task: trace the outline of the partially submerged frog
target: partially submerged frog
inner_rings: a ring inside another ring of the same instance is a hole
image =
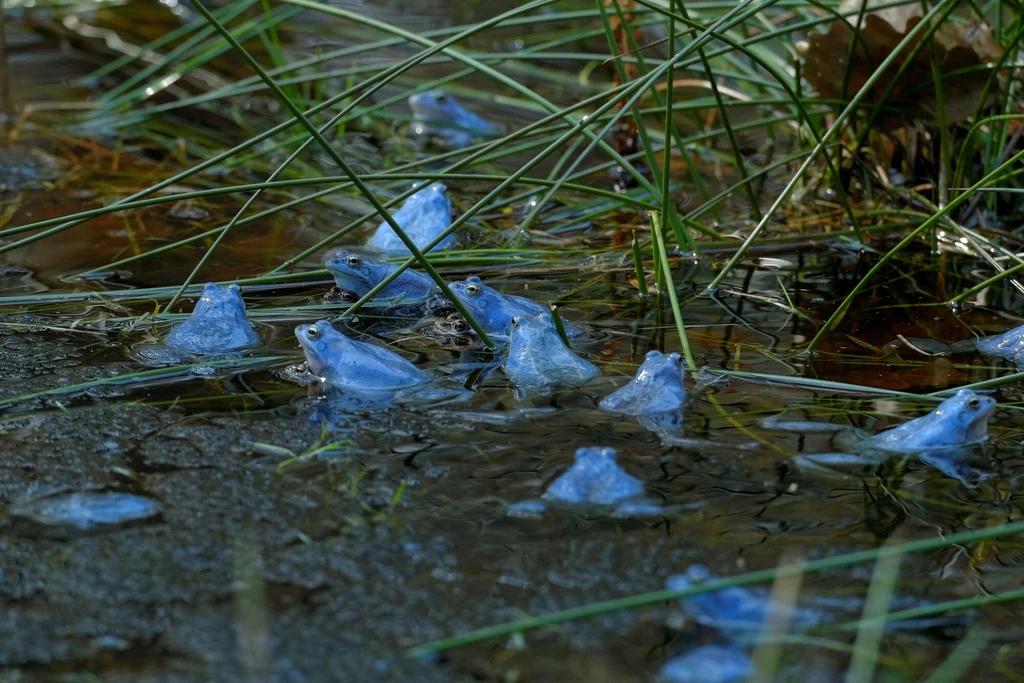
[[[512,383],[516,398],[521,400],[531,394],[547,395],[551,393],[552,388],[560,386],[578,386],[601,374],[597,366],[578,356],[566,345],[555,326],[550,313],[543,311],[534,315],[519,315],[514,318],[510,335],[508,356],[503,365],[504,371]]]
[[[585,504],[590,505],[615,506],[620,514],[644,514],[654,507],[643,499],[644,487],[642,482],[629,474],[616,463],[616,450],[609,447],[586,447],[576,450],[574,464],[551,484],[542,496],[543,500],[578,505]]]
[[[417,135],[434,137],[453,149],[461,149],[472,144],[475,139],[497,134],[501,131],[499,127],[468,111],[451,95],[440,89],[434,89],[409,96],[408,101],[413,117],[412,131]]]
[[[647,353],[634,378],[599,402],[599,407],[604,411],[634,416],[640,424],[658,435],[665,445],[683,445],[686,441],[683,435],[683,417],[682,410],[686,397],[686,390],[683,382],[684,372],[680,355],[676,353],[663,354],[655,349]]]
[[[797,464],[814,469],[830,469],[835,467],[866,466],[877,465],[894,455],[916,455],[922,460],[948,475],[967,483],[979,474],[965,460],[969,448],[983,443],[987,438],[988,421],[996,406],[995,399],[967,389],[962,389],[927,414],[873,436],[862,438],[855,432],[845,431],[839,433],[835,439],[840,447],[851,452],[796,456],[794,460]]]
[[[222,288],[212,282],[206,284],[189,318],[175,326],[165,338],[165,345],[151,345],[138,348],[138,352],[146,361],[161,363],[183,362],[191,358],[231,357],[260,343],[259,337],[246,317],[246,308],[238,286],[234,283]]]
[[[334,278],[338,288],[343,291],[349,292],[356,298],[361,298],[398,268],[397,265],[360,255],[347,250],[340,250],[327,259],[325,265]],[[374,297],[373,301],[387,301],[393,304],[423,302],[434,285],[430,277],[411,268],[404,271]]]
[[[160,506],[156,501],[129,493],[88,491],[43,497],[17,502],[10,507],[11,516],[24,518],[45,526],[73,528],[82,531],[98,528],[110,528],[154,517],[160,514]]]
[[[855,618],[864,608],[860,598],[850,598],[828,594],[815,597],[812,604],[806,606],[773,602],[767,588],[763,586],[733,586],[711,591],[696,593],[680,599],[688,615],[701,624],[714,628],[734,642],[745,642],[755,637],[770,617],[784,617],[789,627],[795,630],[809,629],[835,620]],[[671,590],[686,590],[717,579],[705,565],[693,564],[685,572],[668,578],[665,586]],[[938,617],[924,617],[891,622],[886,628],[906,630],[935,628],[939,626],[964,624],[963,615],[942,615]],[[894,609],[906,609],[924,607],[928,602],[909,596],[892,596],[890,606]]]
[[[647,353],[634,378],[611,394],[602,399],[599,406],[602,410],[636,416],[655,415],[679,410],[685,402],[686,392],[683,382],[684,372],[679,353],[664,354],[656,349]]]
[[[393,351],[350,338],[338,331],[326,320],[321,320],[311,325],[300,325],[295,328],[295,334],[305,355],[308,371],[316,378],[320,391],[325,394],[351,392],[359,394],[388,393],[420,385],[428,381],[428,377],[414,365]]]
[[[451,225],[452,206],[445,186],[441,183],[432,183],[408,197],[398,210],[391,214],[394,220],[419,249],[423,249]],[[385,254],[407,256],[411,254],[406,245],[385,220],[379,226],[367,242],[367,248]],[[440,250],[451,248],[455,242],[455,235],[448,235],[433,249]]]
[[[435,321],[431,327],[429,335],[434,339],[437,344],[443,348],[458,350],[472,349],[479,346],[479,338],[466,321],[459,313],[451,313],[445,317]]]
[[[503,294],[483,283],[479,277],[471,276],[465,280],[452,283],[449,286],[454,295],[466,306],[489,335],[506,336],[510,333],[514,318],[520,315],[533,316],[543,313],[547,314],[548,310],[543,306],[525,297]],[[568,336],[572,337],[581,333],[581,328],[565,321],[564,327]]]
[[[576,450],[574,464],[565,472],[550,484],[540,500],[525,500],[510,506],[509,515],[527,517],[539,516],[547,507],[547,503],[612,507],[614,516],[639,516],[657,514],[662,511],[660,507],[644,498],[644,487],[641,481],[625,472],[617,463],[615,449],[607,447],[587,447]]]
[[[201,296],[188,319],[174,328],[165,340],[167,344],[197,355],[217,354],[240,351],[258,344],[260,339],[246,318],[246,308],[237,283],[222,288],[211,282],[204,285]]]
[[[694,594],[681,599],[686,612],[699,623],[716,628],[728,637],[741,637],[759,631],[762,625],[773,612],[785,614],[789,623],[804,628],[816,625],[824,620],[824,615],[818,611],[799,608],[792,605],[778,605],[771,601],[767,590],[762,587],[733,586],[713,591]],[[685,573],[670,577],[665,584],[669,590],[682,590],[716,579],[707,567],[696,564],[689,567]]]
[[[961,389],[929,413],[896,427],[873,436],[858,444],[858,449],[876,449],[892,453],[908,453],[939,449],[955,448],[983,443],[987,438],[987,423],[996,406],[996,400],[968,389]]]

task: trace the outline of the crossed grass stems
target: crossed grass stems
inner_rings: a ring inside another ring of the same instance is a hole
[[[906,237],[883,254],[819,329],[805,351],[814,351],[877,274],[908,245],[939,227],[967,240],[996,273],[952,299],[956,304],[1024,270],[1024,262],[1009,250],[957,222],[958,210],[986,201],[994,208],[995,190],[1019,192],[1022,153],[1003,153],[1023,115],[1014,113],[1020,93],[1013,69],[1024,26],[1017,2],[969,3],[975,16],[993,18],[1005,55],[992,69],[978,69],[986,84],[955,165],[940,80],[935,81],[943,190],[938,207],[914,192],[910,198],[928,212],[855,207],[847,196],[837,168],[855,155],[883,111],[904,68],[886,85],[879,80],[907,47],[907,65],[962,2],[939,0],[856,92],[843,102],[804,96],[792,36],[840,18],[836,2],[758,0],[695,2],[637,0],[629,12],[597,1],[592,9],[555,11],[556,0],[536,0],[477,24],[415,34],[356,13],[306,0],[285,0],[273,9],[266,0],[237,0],[212,12],[195,0],[196,19],[142,47],[150,62],[102,97],[99,109],[80,125],[83,131],[120,128],[170,147],[159,121],[188,107],[209,107],[233,97],[270,92],[290,117],[260,133],[250,125],[243,142],[223,152],[192,143],[189,151],[204,161],[102,208],[0,230],[0,239],[26,235],[0,245],[0,254],[46,238],[99,216],[173,202],[239,193],[250,195],[227,224],[78,274],[86,276],[136,263],[194,244],[209,243],[181,285],[122,293],[92,292],[5,298],[9,305],[138,299],[161,301],[164,316],[184,294],[196,292],[199,273],[234,228],[354,188],[373,208],[266,273],[240,281],[253,287],[307,281],[326,272],[289,273],[291,268],[376,217],[384,218],[413,254],[391,276],[345,310],[341,318],[350,317],[407,268],[417,264],[450,296],[435,264],[465,262],[519,265],[553,260],[547,251],[522,247],[521,238],[542,219],[557,226],[568,214],[596,221],[622,208],[650,216],[650,237],[645,244],[634,236],[631,266],[640,285],[647,285],[644,250],[649,251],[655,290],[666,292],[687,365],[696,370],[672,273],[671,247],[696,256],[711,248],[733,251],[703,293],[713,295],[753,245],[786,244],[787,236],[765,237],[795,193],[828,183],[841,204],[841,220],[861,245],[874,233],[907,230]],[[534,122],[465,149],[429,155],[378,173],[358,173],[325,135],[343,135],[350,124],[394,120],[387,108],[414,93],[441,86],[459,92],[458,81],[472,74],[487,77],[515,103],[538,113]],[[466,210],[434,242],[419,250],[388,212],[415,191],[408,182],[459,181],[493,182],[494,188]],[[1019,522],[748,574],[689,589],[687,593],[786,577],[957,544],[969,544],[1024,531]],[[385,37],[288,63],[277,28],[303,10],[327,14]],[[511,248],[452,254],[431,254],[431,248],[478,216],[520,205],[535,193],[542,193],[519,223]],[[1019,590],[886,615],[886,591],[881,591],[881,612],[856,624],[859,633],[852,649],[851,680],[870,680],[880,648],[879,628],[884,621],[1020,599]],[[638,607],[680,597],[684,592],[662,591],[513,622],[416,648],[420,654],[624,608]],[[611,59],[619,85],[585,81],[584,97],[570,107],[557,106],[497,67],[558,83],[572,82],[566,71],[546,66],[548,59],[582,64],[581,74]],[[149,104],[154,95],[212,66],[216,58],[231,51],[256,75],[164,104]],[[490,29],[532,25],[540,41],[508,53],[475,53],[456,46]],[[156,194],[210,169],[243,166],[269,174],[266,182],[211,186],[197,191]],[[799,148],[754,168],[740,150],[739,135],[759,129],[774,139],[781,129]],[[694,158],[700,145],[725,137],[728,152],[702,151],[734,169],[735,183],[713,195]],[[724,204],[735,192],[745,192],[753,225],[740,243],[719,233]],[[932,678],[941,681],[976,657],[990,636],[973,630]],[[836,382],[722,371],[750,381],[783,381],[807,388],[911,396]],[[671,177],[671,159],[682,159],[702,204],[685,216],[676,211],[675,196],[685,188]],[[665,27],[668,58],[656,58],[633,38],[633,28],[660,25]],[[624,156],[606,142],[609,133],[628,120],[635,122],[642,149]],[[705,78],[712,96],[675,102],[675,79],[684,71]],[[635,188],[616,193],[588,185],[587,179],[616,166],[633,179]],[[711,108],[720,126],[684,136],[675,117]],[[358,65],[358,60],[386,49],[409,46],[423,48],[390,65]],[[147,382],[188,371],[186,366],[137,373],[84,384]],[[760,204],[765,178],[797,167],[768,207]],[[342,172],[328,177],[300,157],[312,147],[324,153]],[[459,66],[446,76],[424,80],[411,74],[415,66]],[[741,105],[769,113],[757,120],[734,124],[729,113]],[[880,563],[875,579],[891,589],[898,562]],[[572,49],[601,36],[608,41],[609,53],[585,53]],[[114,73],[137,60],[128,54],[96,71],[94,78]],[[493,344],[470,311],[448,296],[485,343]],[[511,173],[500,168],[500,161],[526,153],[534,156]],[[319,84],[343,78],[349,87],[327,98]],[[275,67],[267,71],[242,43],[259,46]],[[1019,373],[970,386],[984,389],[1021,380]],[[2,401],[2,406],[77,388],[67,387]],[[756,661],[772,663],[771,638],[764,638]],[[270,153],[292,149],[285,161],[275,167],[263,160]],[[968,172],[973,156],[980,155],[984,172],[974,179]],[[557,160],[545,177],[530,173],[550,157]],[[996,92],[996,74],[1007,68],[1009,88]],[[995,115],[983,116],[989,92],[996,95]],[[369,184],[388,189],[395,197],[382,202]],[[541,218],[556,196],[568,206]],[[325,71],[326,64],[343,58],[354,65]],[[274,199],[268,208],[246,215],[259,200]],[[397,85],[403,92],[386,98],[382,89]],[[792,16],[779,26],[771,20],[785,11]],[[835,239],[825,232],[799,239]],[[862,9],[845,14],[863,23]],[[620,37],[625,36],[630,50],[620,53]],[[901,7],[909,2],[896,0],[880,7]],[[867,189],[873,186],[869,171],[863,169]],[[325,185],[306,195],[289,193]],[[882,97],[866,99],[884,84]],[[940,401],[944,391],[922,398]],[[609,160],[595,164],[595,151]]]

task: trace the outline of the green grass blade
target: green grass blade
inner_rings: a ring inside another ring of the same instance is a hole
[[[298,108],[254,59],[202,4],[200,0],[192,0],[193,5],[217,30],[231,45],[253,70],[257,72],[295,119],[305,127],[309,133],[342,170],[360,192],[374,207],[389,226],[406,246],[420,265],[435,282],[486,345],[493,348],[494,343],[480,324],[464,304],[455,297],[444,280],[367,186],[358,176],[338,152],[309,121]],[[181,291],[194,279],[200,269],[226,234],[227,229],[206,252],[183,284]],[[172,305],[180,294],[173,297],[167,308]]]

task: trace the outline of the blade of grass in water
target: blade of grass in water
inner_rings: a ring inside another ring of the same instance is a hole
[[[885,616],[888,612],[891,598],[896,586],[902,554],[897,552],[880,556],[876,563],[865,601],[861,620],[859,624],[854,645],[854,654],[845,678],[846,683],[870,683],[873,678],[885,624]],[[890,542],[889,546],[899,548],[900,544]]]
[[[563,112],[556,105],[538,95],[532,90],[479,61],[451,48],[444,48],[443,53],[487,75],[531,100],[553,114]],[[597,147],[616,160],[639,184],[655,195],[655,189],[647,179],[628,161],[613,148],[604,141],[604,136],[615,121],[614,117],[605,130],[595,133],[586,126],[566,115],[566,119],[575,123],[573,131],[581,133],[592,140],[583,156],[589,154],[590,150]],[[417,35],[352,12],[333,7],[326,7],[307,0],[283,0],[289,3],[342,17],[388,32],[403,36],[409,41],[429,46],[436,46],[434,42]],[[689,52],[685,51],[673,60],[681,59]],[[742,6],[754,1],[743,0]],[[703,41],[707,41],[707,36],[702,36]],[[777,0],[765,0],[772,3]]]
[[[924,683],[955,683],[971,670],[972,665],[982,654],[994,635],[980,627],[974,627],[969,631],[945,660]]]
[[[267,357],[221,360],[174,366],[137,372],[94,380],[87,382],[34,392],[0,400],[0,409],[5,407],[43,397],[67,394],[77,394],[99,386],[118,385],[148,384],[158,380],[189,375],[196,366],[220,368],[243,368],[258,365],[270,364],[298,358],[294,356],[274,356]]]
[[[427,49],[378,75],[376,83],[369,87],[364,87],[363,92],[353,99],[338,113],[323,125],[319,130],[320,135],[331,129],[362,102],[387,84],[391,79],[417,63],[479,29],[474,27],[467,31],[456,35]],[[218,236],[214,244],[206,252],[203,258],[207,259],[215,248],[237,222],[248,208],[258,197],[262,191],[257,191],[242,207]],[[315,135],[301,144],[274,172],[270,179],[274,181],[313,141]],[[411,241],[398,231],[397,226],[384,210],[385,206],[370,198],[378,212],[384,211],[382,215],[387,223],[392,227],[414,255],[418,253]],[[465,313],[463,302],[453,300],[446,286],[436,274],[431,274],[442,290],[460,313]],[[470,315],[466,320],[478,334],[483,330]],[[514,12],[526,12],[541,3],[535,3],[519,9]],[[488,346],[492,346],[491,342],[485,333],[481,338]],[[261,77],[269,84],[273,83],[272,79],[264,73]],[[422,262],[429,275],[430,266]],[[411,188],[405,196],[411,195],[415,188]],[[294,106],[290,108],[297,112],[298,108]],[[357,178],[353,176],[351,181],[355,182]],[[544,4],[550,0],[540,0]],[[399,201],[403,196],[393,201]],[[500,18],[491,21],[498,21]],[[433,178],[427,181],[432,182]]]
[[[771,218],[779,209],[795,188],[813,161],[824,151],[824,147],[833,137],[837,135],[846,121],[857,109],[860,103],[871,91],[876,82],[884,76],[886,71],[901,55],[907,47],[913,44],[935,16],[948,7],[954,0],[943,0],[927,12],[922,21],[913,27],[887,57],[878,66],[873,74],[867,78],[861,88],[822,136],[809,155],[777,197],[762,219],[751,231],[735,254],[725,265],[706,288],[711,291],[715,290],[741,260],[748,249],[752,246]]]
[[[218,31],[232,46],[253,70],[257,72],[296,120],[300,122],[349,178],[363,196],[367,198],[385,221],[406,246],[416,260],[450,300],[459,312],[487,346],[493,348],[494,343],[480,324],[466,306],[453,295],[445,281],[376,197],[337,151],[309,121],[298,108],[265,72],[255,60],[213,16],[202,4],[199,0],[192,0],[193,5]],[[192,281],[221,238],[217,238],[183,284],[181,291]],[[169,309],[180,293],[168,305]]]
[[[653,210],[650,214],[651,227],[658,247],[658,252],[662,265],[661,273],[664,278],[676,327],[683,353],[687,366],[691,373],[696,373],[697,367],[689,343],[680,308],[675,286],[672,277],[671,268],[667,259],[663,230],[666,222],[661,213]]]
[[[637,280],[637,286],[642,298],[648,295],[648,290],[643,263],[643,259],[635,232],[634,231],[631,243],[631,249],[635,275]]]
[[[475,205],[465,212],[434,240],[425,247],[427,252],[452,233],[473,215],[515,182],[550,153],[559,148],[562,144],[588,125],[589,119],[579,121],[567,132],[536,157],[509,176]],[[415,259],[408,259],[351,306],[347,313],[352,314],[368,302],[415,262]],[[662,71],[656,71],[649,81],[636,81],[623,88],[623,93],[636,92],[634,97],[638,98],[643,89],[661,75]],[[600,107],[595,113],[596,118],[615,106],[615,100],[611,100]],[[710,35],[710,29],[686,48],[693,49],[698,40],[707,40]],[[615,121],[614,117],[596,139],[600,139]],[[726,23],[725,17],[711,28],[719,28],[718,24]],[[596,145],[596,141],[591,143],[587,153]],[[675,58],[680,59],[684,56],[685,51]],[[776,0],[768,0],[766,4],[770,4]],[[300,0],[287,0],[295,3]]]

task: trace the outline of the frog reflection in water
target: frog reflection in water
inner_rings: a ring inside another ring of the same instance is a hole
[[[686,398],[686,390],[683,382],[684,374],[681,357],[678,353],[664,354],[656,349],[647,353],[634,378],[611,394],[602,399],[598,406],[604,411],[634,416],[642,425],[659,434],[665,442],[677,440],[682,436],[682,408]]]
[[[351,293],[355,298],[361,298],[398,268],[397,265],[364,256],[345,250],[341,250],[327,259],[325,264],[340,290]],[[395,304],[400,302],[411,303],[425,300],[434,283],[430,277],[412,269],[406,269],[374,297],[373,301],[387,301]]]
[[[139,354],[148,362],[163,363],[183,362],[191,357],[209,358],[219,356],[230,357],[259,344],[259,337],[247,319],[245,306],[238,285],[232,284],[222,288],[211,282],[204,286],[201,295],[188,319],[177,325],[165,339],[165,345],[149,345],[138,349]]]
[[[463,281],[454,282],[449,285],[452,292],[469,310],[489,335],[506,336],[510,333],[513,320],[518,315],[535,316],[542,313],[548,315],[548,310],[543,306],[525,297],[503,294],[483,283],[479,277],[472,276]],[[579,326],[566,322],[564,326],[568,337],[578,336],[582,331]]]
[[[513,386],[516,398],[520,400],[531,394],[549,395],[554,386],[578,386],[601,374],[597,366],[579,357],[566,345],[555,326],[550,313],[543,311],[535,315],[519,315],[513,319],[508,355],[503,367]]]
[[[390,215],[418,248],[422,250],[451,225],[452,206],[445,186],[441,183],[433,183],[408,197],[399,209]],[[408,256],[412,253],[385,220],[379,226],[367,242],[367,248],[384,254],[400,256]],[[451,248],[455,242],[455,235],[448,235],[433,250],[440,250]]]
[[[996,406],[995,399],[963,388],[928,414],[871,437],[861,438],[854,432],[847,430],[838,433],[835,440],[840,447],[851,452],[796,456],[794,460],[798,465],[821,470],[878,465],[893,455],[915,454],[923,461],[948,475],[968,484],[981,474],[966,462],[970,447],[982,444],[987,438],[988,421]],[[789,429],[785,423],[770,423],[766,426],[778,426]]]
[[[325,394],[350,393],[360,394],[389,393],[423,384],[428,381],[427,376],[414,365],[396,353],[371,344],[351,339],[333,328],[328,321],[322,320],[312,325],[300,325],[295,328],[295,334],[305,355],[308,371],[317,378],[320,391]]]
[[[452,149],[461,149],[470,145],[475,139],[500,133],[499,127],[468,111],[451,95],[440,89],[434,89],[410,96],[408,102],[413,115],[412,131],[417,135],[433,137]]]

